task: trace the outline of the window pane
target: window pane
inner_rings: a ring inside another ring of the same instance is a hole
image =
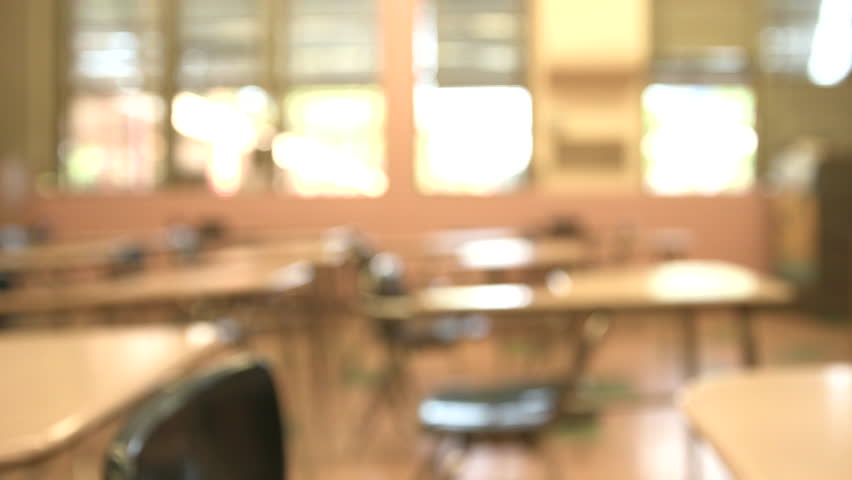
[[[264,29],[262,2],[258,0],[231,1],[227,0],[181,0],[179,12],[179,61],[177,83],[179,91],[172,103],[172,126],[177,132],[174,149],[175,172],[182,183],[205,183],[217,195],[232,195],[239,191],[264,189],[262,157],[259,152],[274,132],[275,105],[268,92],[256,86],[262,78]]]
[[[208,90],[202,94],[189,91],[184,91],[175,96],[172,108],[172,125],[178,133],[175,150],[176,168],[182,178],[192,178],[205,181],[214,192],[221,195],[230,195],[242,190],[264,190],[267,179],[266,170],[261,152],[269,149],[271,139],[274,134],[273,119],[274,106],[271,97],[261,88],[254,86],[246,86],[238,88],[221,87]]]
[[[645,183],[652,192],[665,195],[734,193],[748,190],[754,182],[754,165],[758,139],[755,129],[755,102],[753,92],[749,87],[738,85],[677,85],[653,84],[646,89],[642,97],[645,132],[641,147],[645,165]]]
[[[286,133],[278,135],[273,144],[273,157],[277,167],[276,184],[287,191],[303,196],[380,196],[387,190],[387,179],[384,167],[384,97],[379,86],[334,87],[303,87],[292,89],[283,101],[290,128]]]
[[[173,125],[179,134],[175,150],[177,171],[182,178],[206,182],[217,194],[228,195],[241,191],[270,189],[304,195],[379,195],[386,190],[383,164],[383,96],[375,86],[377,52],[375,3],[371,0],[292,0],[276,3],[281,28],[268,33],[271,23],[264,18],[266,3],[257,0],[244,2],[191,0],[183,4],[180,94],[175,97]],[[255,85],[268,79],[271,72],[277,79],[277,92],[266,91]],[[274,58],[275,66],[263,63]],[[273,139],[276,146],[273,159]]]
[[[275,163],[274,182],[276,188],[301,196],[380,196],[388,189],[384,161],[384,125],[385,105],[383,91],[376,83],[379,68],[378,13],[377,0],[288,0],[283,30],[289,33],[281,38],[280,50],[282,55],[281,81],[286,87],[282,104],[284,127],[273,143],[273,158]]]
[[[811,48],[818,17],[818,3],[798,0],[769,0],[763,4],[763,13],[765,20],[765,27],[761,33],[760,42],[760,48],[762,67],[766,72],[785,74],[804,78],[807,71],[808,61],[811,55]]]
[[[184,184],[205,184],[219,195],[258,190],[282,190],[302,195],[379,195],[388,188],[384,170],[384,96],[376,81],[379,65],[376,0],[181,0],[74,0],[70,22],[73,31],[68,135],[63,144],[63,177],[72,188],[151,188],[168,171],[168,179]],[[172,117],[164,119],[165,102],[154,94],[168,91]],[[277,138],[279,156],[285,160],[273,159],[272,145]],[[176,51],[174,69],[168,64],[171,45]],[[303,154],[311,156],[311,163],[304,163],[295,157]],[[164,121],[169,121],[175,135],[165,130]],[[159,159],[169,152],[168,167]]]
[[[415,96],[416,127],[418,132],[417,145],[417,184],[424,193],[490,194],[510,191],[520,184],[529,165],[532,153],[532,100],[528,90],[519,86],[450,87],[424,87],[417,88]]]
[[[306,85],[329,84],[345,85],[374,83],[378,69],[378,13],[376,0],[290,0],[285,21],[285,29],[288,33],[283,39],[282,51],[285,58],[284,81],[291,85]]]
[[[215,87],[252,85],[258,82],[260,75],[261,40],[263,33],[261,18],[261,4],[259,0],[181,0],[180,5],[179,41],[181,52],[178,85],[183,89],[202,91]]]
[[[158,12],[155,3],[142,0],[73,0],[71,15],[71,56],[71,81],[74,88],[80,90],[114,91],[118,89],[155,89],[161,74],[161,38],[157,29]]]
[[[442,85],[500,85],[525,84],[526,18],[523,0],[435,0],[435,16],[438,44],[438,83]]]
[[[145,190],[153,188],[158,181],[161,164],[162,140],[160,135],[162,122],[162,100],[155,95],[162,74],[160,50],[161,40],[156,28],[158,12],[151,2],[132,0],[76,0],[71,5],[71,41],[70,86],[67,120],[61,158],[62,182],[64,187],[73,190],[107,190],[120,189]]]
[[[491,194],[511,191],[523,183],[532,157],[532,131],[533,113],[532,98],[525,86],[526,17],[523,0],[431,0],[419,4],[414,35],[414,66],[417,79],[414,102],[417,134],[416,155],[416,180],[420,191],[429,194]]]

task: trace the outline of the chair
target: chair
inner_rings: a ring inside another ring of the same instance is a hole
[[[13,225],[0,225],[0,253],[7,251],[12,252],[21,250],[27,248],[30,244],[28,235],[26,229]],[[20,281],[16,272],[11,271],[0,270],[0,293],[15,288]],[[0,314],[0,326],[4,326],[9,321],[11,317]]]
[[[277,480],[285,478],[284,438],[276,390],[269,369],[260,361],[246,356],[223,367],[197,375],[161,390],[139,407],[116,437],[106,457],[105,480],[231,480],[238,479]]]
[[[482,322],[475,318],[448,316],[416,323],[409,315],[406,308],[408,290],[405,284],[402,260],[393,253],[377,253],[368,260],[363,259],[358,262],[362,267],[359,280],[364,309],[376,336],[384,350],[386,363],[383,369],[385,373],[363,418],[362,424],[358,430],[359,439],[368,438],[370,428],[382,405],[386,403],[399,413],[403,411],[406,403],[406,394],[409,390],[408,357],[414,351],[448,348],[466,339],[481,337],[484,329]]]
[[[421,427],[435,437],[432,449],[418,474],[418,478],[440,477],[449,451],[442,449],[441,442],[452,441],[463,455],[474,443],[499,441],[516,443],[533,450],[539,448],[541,434],[564,414],[571,413],[578,384],[584,373],[591,353],[609,329],[609,320],[604,314],[595,313],[577,323],[572,365],[565,377],[549,381],[537,381],[513,383],[475,388],[451,388],[431,394],[421,402],[418,413]],[[548,460],[548,476],[553,479],[562,478],[557,466]]]
[[[144,248],[140,245],[133,243],[129,243],[118,246],[110,255],[108,266],[108,275],[111,277],[120,277],[137,273],[144,270],[146,255]]]
[[[36,245],[42,245],[48,243],[53,237],[53,228],[47,223],[39,221],[30,225],[28,229],[28,234],[31,244]]]
[[[0,271],[0,295],[4,292],[12,289],[16,287],[17,281],[16,277],[13,272]],[[4,327],[8,324],[12,317],[8,315],[0,315],[0,328]]]
[[[15,272],[11,271],[0,270],[0,292],[13,289],[18,286],[18,276]]]
[[[625,265],[635,260],[639,241],[639,234],[637,226],[629,221],[616,226],[614,231],[609,254],[609,262],[616,265]]]
[[[659,261],[669,261],[686,259],[689,255],[690,246],[693,242],[691,233],[689,230],[681,228],[664,228],[656,230],[652,234],[652,250],[654,258]]]
[[[540,237],[560,238],[565,239],[569,238],[574,239],[587,239],[589,236],[589,232],[579,217],[573,215],[563,216],[559,215],[552,218],[546,223],[538,228],[533,232],[533,236]]]
[[[27,248],[31,243],[30,235],[26,228],[16,225],[0,225],[0,251],[18,251]]]
[[[0,253],[19,251],[28,247],[30,243],[27,231],[23,228],[13,225],[0,226]],[[12,271],[0,271],[0,293],[15,288],[19,282],[18,274]],[[0,315],[0,327],[4,326],[9,322],[12,317],[7,315]]]
[[[188,224],[176,223],[168,226],[165,231],[167,250],[177,264],[186,265],[196,263],[199,259],[202,247],[202,234],[197,228]]]
[[[197,229],[200,239],[201,245],[206,248],[220,244],[226,239],[229,229],[224,221],[215,217],[210,217],[202,220],[197,224]]]

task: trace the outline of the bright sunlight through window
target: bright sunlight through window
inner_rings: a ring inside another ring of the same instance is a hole
[[[281,171],[285,188],[301,196],[381,196],[387,190],[388,182],[384,169],[383,127],[384,123],[384,98],[378,87],[317,87],[293,89],[285,98],[284,105],[290,123],[288,130],[275,138],[272,149],[275,164]]]
[[[754,166],[758,140],[755,128],[755,102],[753,92],[747,86],[678,85],[652,84],[643,92],[642,99],[645,133],[641,146],[645,167],[645,184],[653,193],[665,195],[738,193],[746,191],[754,184]]]
[[[417,179],[420,190],[425,193],[489,194],[510,191],[521,181],[531,159],[533,142],[532,129],[532,98],[525,88],[516,86],[439,87],[423,86],[415,90],[415,116],[418,136],[417,143]]]

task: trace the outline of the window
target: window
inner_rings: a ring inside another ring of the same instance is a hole
[[[816,0],[812,1],[790,0],[769,0],[765,5],[766,28],[761,32],[761,50],[763,67],[767,72],[805,78],[820,86],[834,86],[843,81],[852,69],[852,4],[845,0]]]
[[[68,190],[149,190],[164,183],[205,184],[220,196],[245,191],[282,191],[305,196],[378,196],[388,188],[384,165],[384,96],[376,80],[379,67],[376,2],[372,0],[73,0],[70,18],[74,62],[65,148],[60,167]]]
[[[75,28],[71,39],[71,57],[69,77],[68,120],[62,149],[61,168],[63,185],[72,190],[150,189],[157,183],[161,171],[163,106],[161,98],[157,95],[162,79],[161,37],[157,28],[159,11],[153,3],[130,0],[115,0],[108,2],[93,0],[76,0],[71,19]]]
[[[814,5],[810,2],[791,0],[769,0],[765,5],[766,27],[762,30],[760,39],[761,47],[761,65],[764,71],[772,73],[790,74],[800,76],[805,74],[816,21],[814,9]]]
[[[716,47],[655,59],[652,75],[655,81],[644,90],[641,100],[644,128],[644,134],[640,146],[644,164],[644,184],[652,193],[663,195],[742,193],[750,189],[754,183],[758,136],[755,130],[756,104],[754,92],[749,82],[747,60],[742,49],[730,47]]]
[[[174,175],[182,181],[192,183],[203,179],[213,191],[222,195],[231,195],[249,186],[252,180],[261,180],[263,155],[259,152],[262,134],[276,127],[270,92],[258,86],[264,75],[263,54],[264,31],[262,20],[263,8],[260,0],[233,1],[223,0],[182,0],[176,3],[177,28],[177,46],[176,93],[172,99],[171,124],[177,134],[174,138]],[[256,188],[264,185],[251,185]]]
[[[281,106],[289,122],[284,134],[277,137],[273,145],[274,159],[282,174],[279,179],[288,190],[303,196],[334,195],[362,195],[374,197],[384,193],[388,185],[384,164],[384,96],[376,80],[379,63],[375,20],[378,16],[375,0],[299,0],[292,2],[288,17],[289,68],[286,82],[290,87]]]
[[[414,98],[416,132],[416,178],[419,189],[425,193],[486,194],[510,191],[523,183],[532,155],[532,98],[526,86],[526,54],[527,20],[524,0],[424,0],[420,6],[414,40],[417,83]]]
[[[652,84],[643,92],[642,101],[645,131],[641,149],[645,164],[645,184],[652,192],[663,195],[736,193],[747,191],[754,183],[754,167],[758,141],[755,129],[755,102],[752,90],[745,85],[712,85]]]

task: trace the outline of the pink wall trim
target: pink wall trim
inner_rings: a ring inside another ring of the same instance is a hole
[[[96,232],[140,232],[153,230],[173,219],[191,221],[204,217],[220,217],[232,227],[242,229],[318,229],[343,224],[355,225],[375,234],[412,233],[435,229],[502,226],[523,227],[543,222],[553,215],[577,215],[594,230],[605,236],[614,227],[627,221],[635,223],[645,237],[658,228],[679,227],[688,229],[692,235],[691,256],[732,261],[764,270],[769,267],[769,238],[767,201],[758,193],[743,196],[659,198],[644,195],[570,196],[523,194],[483,198],[451,197],[430,197],[391,191],[387,196],[377,199],[304,199],[266,195],[245,195],[232,198],[217,198],[208,194],[193,192],[163,193],[151,196],[69,196],[35,199],[30,206],[31,217],[52,224],[61,238]]]

